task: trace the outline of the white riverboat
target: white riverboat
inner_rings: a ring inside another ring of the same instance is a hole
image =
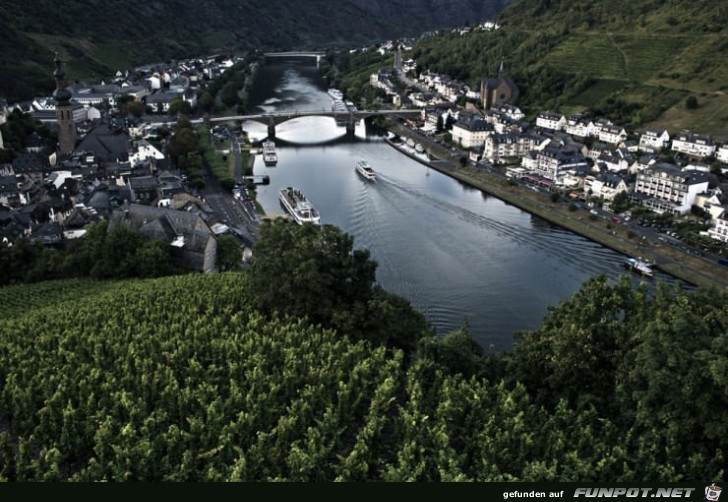
[[[263,158],[265,165],[270,166],[276,165],[278,160],[275,144],[272,140],[267,140],[262,143],[263,150]]]
[[[361,176],[368,180],[373,181],[376,179],[376,174],[371,165],[366,160],[362,159],[357,162],[355,169]]]
[[[318,211],[305,196],[302,191],[294,187],[288,187],[280,190],[279,199],[282,205],[299,225],[306,223],[320,224],[320,216]]]

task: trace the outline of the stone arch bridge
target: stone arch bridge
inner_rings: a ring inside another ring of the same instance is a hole
[[[360,120],[375,116],[385,116],[415,118],[421,116],[422,111],[419,109],[403,109],[391,110],[385,109],[383,110],[331,111],[322,110],[318,111],[300,111],[228,116],[214,117],[193,120],[192,123],[206,123],[227,122],[239,120],[244,121],[255,121],[266,125],[268,129],[268,137],[272,139],[275,138],[275,127],[280,124],[290,120],[305,117],[332,117],[340,123],[346,122],[347,134],[353,134],[355,130],[355,126]]]

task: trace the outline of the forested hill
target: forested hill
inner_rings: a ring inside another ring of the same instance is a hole
[[[53,51],[58,50],[71,63],[69,70],[71,76],[104,76],[136,64],[160,61],[173,57],[191,57],[217,50],[232,50],[236,48],[278,48],[282,49],[360,44],[421,33],[432,29],[478,23],[494,17],[512,0],[399,0],[395,2],[383,0],[308,0],[304,2],[292,2],[288,0],[173,0],[106,2],[95,0],[4,0],[0,5],[0,94],[9,99],[32,96],[31,92],[51,86],[49,75],[52,70]]]
[[[522,92],[522,103],[533,115],[544,109],[559,109],[565,112],[591,110],[596,114],[610,116],[625,125],[655,124],[674,130],[686,127],[728,137],[728,67],[723,63],[728,47],[728,3],[709,0],[522,0],[507,8],[500,17],[503,27],[495,32],[475,32],[462,36],[450,33],[429,39],[419,46],[414,56],[421,65],[474,84],[486,75],[495,76],[502,59]],[[691,96],[697,97],[698,107],[685,107],[686,99]]]
[[[374,264],[364,251],[351,251],[351,240],[330,227],[264,226],[253,267],[245,271],[121,282],[63,281],[0,288],[0,481],[42,480],[105,481],[286,481],[479,481],[682,482],[725,478],[728,424],[721,412],[728,407],[728,290],[679,291],[661,287],[651,296],[626,281],[611,285],[603,276],[589,281],[574,296],[551,310],[540,329],[519,335],[513,354],[482,358],[464,328],[441,338],[428,334],[408,304],[374,287]]]

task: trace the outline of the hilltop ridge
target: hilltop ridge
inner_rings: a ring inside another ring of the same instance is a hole
[[[282,49],[365,44],[397,37],[418,35],[424,30],[480,22],[494,16],[512,0],[402,0],[395,3],[378,0],[345,0],[334,3],[330,0],[313,0],[298,3],[281,0],[206,0],[202,2],[188,2],[177,0],[157,0],[153,2],[134,0],[110,3],[75,0],[56,2],[41,0],[6,0],[0,6],[0,28],[4,35],[0,44],[0,94],[10,100],[32,98],[35,91],[50,90],[49,67],[53,52],[58,51],[64,59],[74,61],[68,68],[70,78],[105,78],[117,71],[139,64],[175,58],[193,57],[213,51],[233,51],[255,49]]]

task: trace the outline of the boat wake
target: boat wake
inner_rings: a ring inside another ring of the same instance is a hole
[[[428,194],[418,189],[383,175],[379,175],[379,188],[383,196],[390,194],[389,201],[396,206],[398,200],[405,200],[397,193],[405,193],[409,196],[407,200],[414,200],[421,201],[423,205],[419,210],[425,215],[428,207],[434,207],[444,212],[457,216],[460,220],[478,228],[490,230],[518,244],[556,257],[566,264],[572,264],[574,249],[563,245],[562,237],[574,235],[570,232],[545,222],[543,226],[524,226],[514,225],[498,219],[480,214],[463,207]],[[598,244],[584,239],[584,246],[580,247],[579,252],[583,255],[594,255],[594,259],[586,260],[583,264],[586,270],[594,274],[612,271],[617,263],[605,263],[605,259],[610,252]]]

